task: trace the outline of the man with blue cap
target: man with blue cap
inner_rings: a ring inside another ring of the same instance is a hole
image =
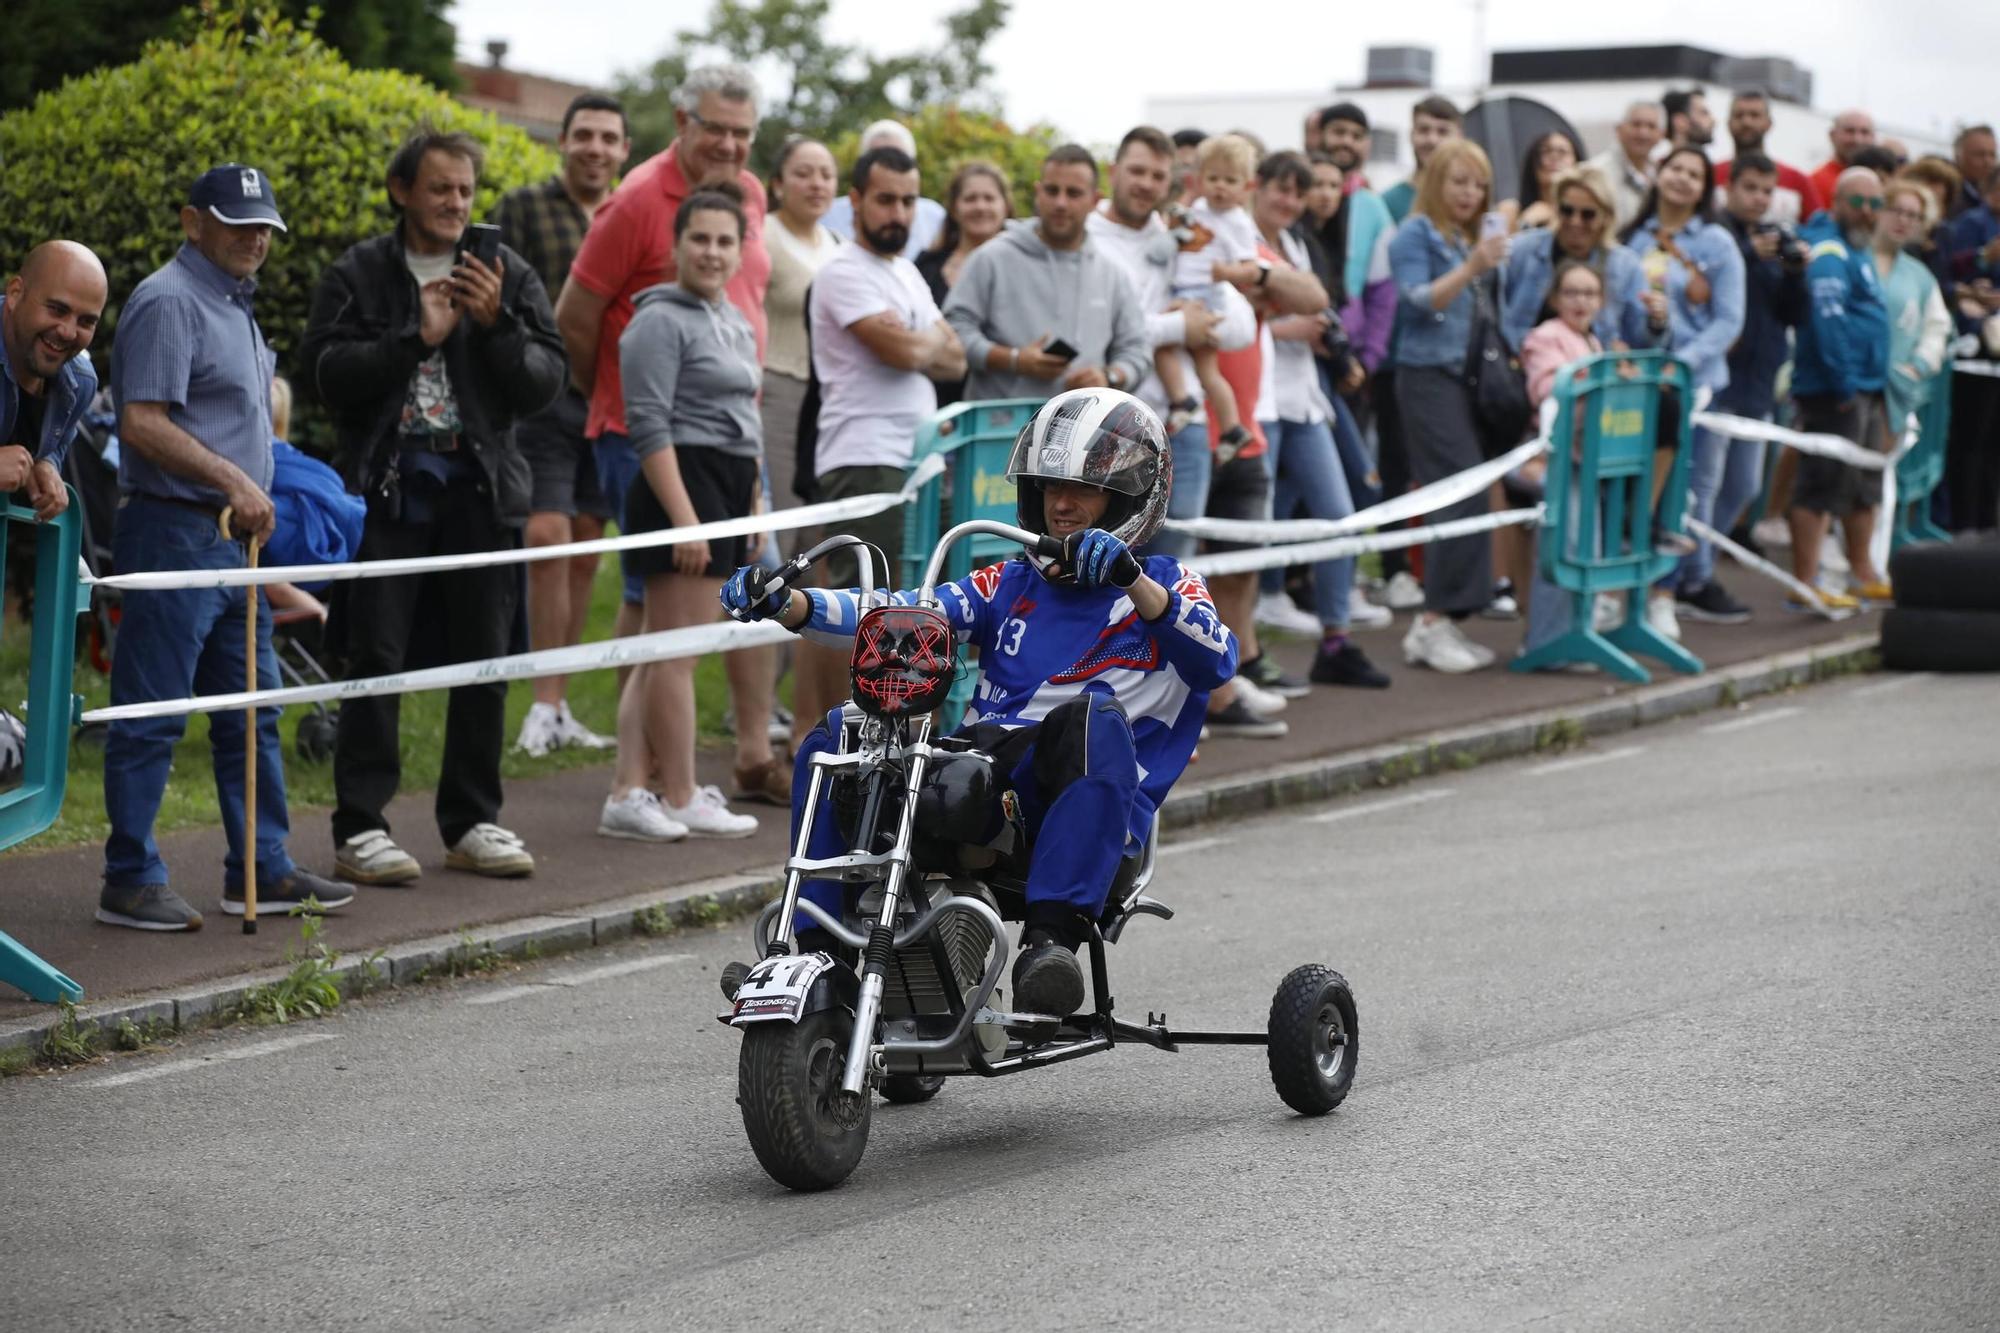
[[[117,332],[113,387],[122,444],[113,560],[119,573],[244,567],[246,540],[267,538],[273,530],[271,385],[276,362],[253,313],[254,276],[268,255],[273,231],[286,231],[268,176],[256,167],[231,162],[198,178],[178,216],[186,241],[168,263],[141,281],[124,306]],[[245,588],[128,589],[110,679],[113,705],[240,691],[245,679]],[[203,917],[172,889],[152,832],[185,714],[112,722],[106,741],[105,794],[110,826],[98,920],[153,931],[199,930]],[[288,812],[276,707],[258,713],[256,848],[243,846],[245,717],[235,709],[208,714],[219,809],[229,846],[224,866],[223,910],[243,913],[244,855],[256,855],[259,911],[295,912],[311,897],[329,911],[353,901],[353,886],[317,877],[295,866],[287,852]],[[258,687],[279,684],[268,608],[259,597]],[[226,537],[219,524],[225,507],[231,520]]]

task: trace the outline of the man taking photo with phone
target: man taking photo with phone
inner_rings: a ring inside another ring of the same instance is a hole
[[[300,360],[337,423],[339,460],[348,487],[369,503],[359,559],[366,561],[489,551],[514,546],[531,507],[530,469],[514,442],[515,421],[551,403],[564,383],[567,361],[546,290],[530,264],[498,241],[497,228],[467,229],[484,150],[472,137],[423,127],[402,144],[388,167],[388,192],[400,219],[395,231],[353,246],[322,276],[315,293]],[[351,669],[356,678],[397,673],[415,657],[429,665],[504,656],[516,610],[520,574],[512,565],[352,582],[344,602]],[[451,690],[435,811],[450,867],[491,877],[531,874],[535,863],[517,836],[499,825],[505,682],[492,680]],[[417,860],[393,842],[384,813],[400,782],[399,695],[351,698],[342,704],[335,759],[337,865],[344,878],[367,884],[408,884],[422,874]]]

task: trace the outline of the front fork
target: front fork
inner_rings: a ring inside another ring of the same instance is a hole
[[[865,1088],[885,984],[887,966],[894,950],[894,930],[903,884],[909,868],[917,803],[929,756],[922,742],[927,726],[920,729],[919,743],[906,750],[904,797],[899,815],[896,838],[884,883],[883,900],[866,949],[853,1030],[841,1087],[846,1095],[861,1095]],[[864,825],[872,826],[873,820],[864,820]]]

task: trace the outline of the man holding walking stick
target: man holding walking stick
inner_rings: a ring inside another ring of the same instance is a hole
[[[262,541],[273,528],[270,387],[275,361],[254,317],[254,276],[268,254],[273,230],[285,230],[268,178],[256,167],[228,163],[200,176],[179,215],[186,241],[171,261],[138,284],[123,309],[112,379],[122,448],[113,559],[120,573],[244,567],[247,540]],[[246,588],[127,590],[110,680],[113,705],[240,691],[248,677]],[[113,722],[105,742],[105,797],[111,827],[98,920],[157,932],[200,929],[202,915],[172,889],[152,832],[185,714]],[[297,868],[287,853],[288,813],[276,708],[264,708],[256,726],[255,870],[260,910],[295,912],[310,898],[329,911],[353,901],[353,887]],[[208,715],[218,803],[229,848],[224,867],[223,910],[244,912],[246,749],[251,743],[243,711]],[[279,684],[268,606],[257,599],[257,681],[261,689]],[[230,536],[220,526],[227,508]]]

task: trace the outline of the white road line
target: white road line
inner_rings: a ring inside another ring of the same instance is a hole
[[[1706,725],[1699,729],[1702,734],[1723,734],[1758,726],[1799,715],[1806,711],[1803,706],[1788,706],[1753,713],[1728,721]]]
[[[1927,672],[1893,675],[1880,681],[1859,687],[1852,691],[1853,697],[1864,697],[1877,695],[1899,689],[1914,683],[1935,679],[1935,674]]]
[[[1444,788],[1420,791],[1304,817],[1304,822],[1323,823],[1337,822],[1383,811],[1435,801],[1454,795],[1454,789]]]
[[[1231,844],[1235,839],[1226,837],[1205,837],[1160,846],[1157,855],[1164,856],[1192,852]]]
[[[335,1039],[338,1034],[329,1032],[292,1035],[252,1044],[224,1049],[210,1055],[169,1061],[95,1080],[92,1086],[102,1089],[118,1087],[207,1067],[217,1063],[259,1057]]]
[[[466,996],[462,1003],[469,1005],[493,1005],[562,989],[569,989],[690,959],[693,955],[679,953],[647,956],[548,978],[537,982],[485,990]]]
[[[1531,776],[1540,777],[1636,756],[1644,752],[1645,746],[1631,746],[1580,756],[1575,758],[1552,761],[1529,767],[1527,771]]]

